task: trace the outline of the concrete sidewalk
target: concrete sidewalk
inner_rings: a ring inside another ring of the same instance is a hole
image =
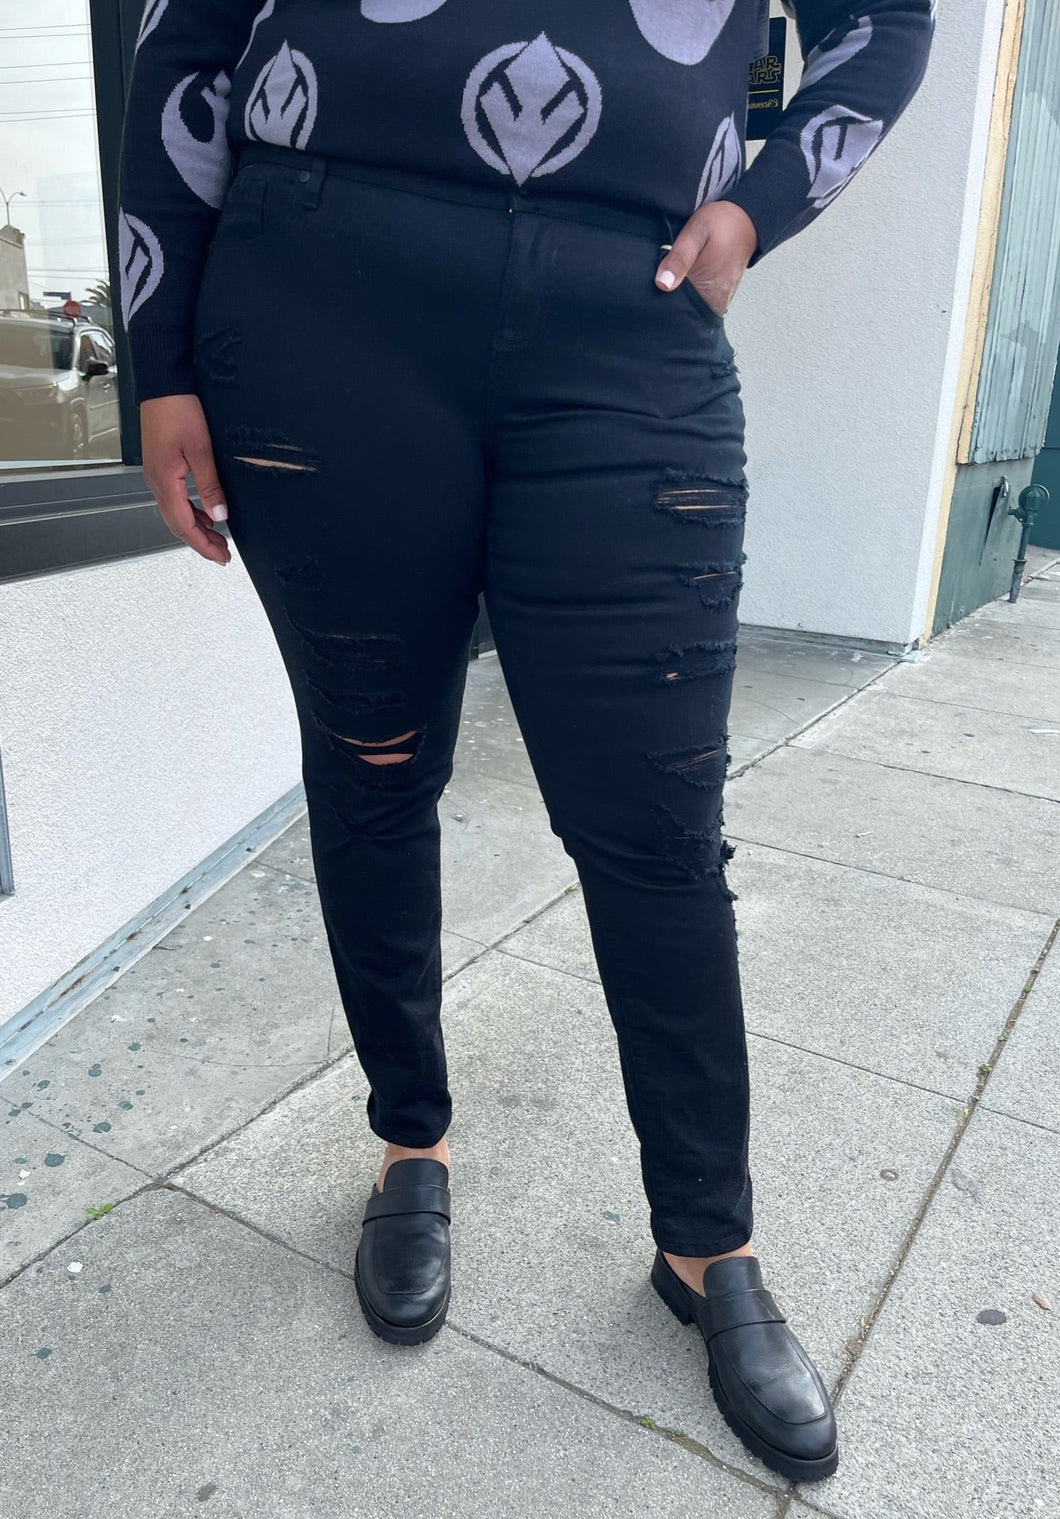
[[[992,602],[907,662],[814,640],[741,631],[726,812],[754,1086],[755,1243],[769,1284],[838,1397],[841,1467],[831,1480],[794,1490],[743,1451],[713,1407],[700,1338],[677,1324],[647,1284],[652,1245],[615,1051],[572,864],[549,829],[493,657],[472,665],[456,772],[441,805],[445,845],[445,1026],[453,1093],[454,1287],[448,1327],[423,1348],[384,1346],[363,1323],[350,1276],[360,1219],[381,1148],[364,1120],[365,1087],[337,997],[316,896],[304,820],[267,848],[3,1083],[1,1344],[6,1432],[0,1478],[1,1519],[213,1519],[495,1516],[721,1516],[725,1519],[1012,1519],[1060,1517],[1056,1414],[1060,1393],[1060,863],[1060,559],[1038,550],[1019,603]]]

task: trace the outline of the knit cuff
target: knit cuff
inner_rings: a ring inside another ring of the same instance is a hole
[[[197,388],[192,349],[192,333],[184,326],[141,325],[134,320],[128,335],[134,386],[134,398],[137,405],[146,400],[167,395],[197,393]]]
[[[741,207],[752,220],[758,235],[757,246],[746,267],[754,267],[768,253],[795,231],[807,208],[805,174],[801,172],[789,175],[779,173],[777,162],[761,163],[763,150],[734,186],[723,198]]]

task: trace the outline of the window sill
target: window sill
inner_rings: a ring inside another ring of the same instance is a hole
[[[164,523],[139,466],[101,464],[48,470],[13,470],[0,468],[0,583],[184,546]]]

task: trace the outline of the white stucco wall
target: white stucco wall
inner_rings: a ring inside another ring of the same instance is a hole
[[[747,623],[908,644],[922,631],[927,609],[979,208],[1003,0],[940,0],[934,46],[922,88],[876,152],[820,218],[748,271],[725,320],[736,353],[747,419],[748,474],[752,487],[745,540],[748,557],[739,615]],[[786,94],[798,83],[798,53],[791,32]]]
[[[0,648],[4,650],[0,729],[16,893],[0,899],[0,1022],[13,1015],[301,780],[294,702],[267,621],[237,556],[222,569],[182,547],[144,557],[0,586]]]

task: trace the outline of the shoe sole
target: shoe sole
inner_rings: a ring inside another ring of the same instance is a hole
[[[376,1335],[389,1343],[401,1345],[413,1345],[423,1343],[437,1334],[445,1322],[451,1295],[451,1287],[447,1285],[445,1297],[439,1309],[432,1318],[421,1325],[403,1326],[397,1325],[380,1316],[367,1298],[360,1279],[358,1259],[355,1255],[354,1283],[361,1309],[369,1326]]]
[[[716,1403],[727,1425],[740,1441],[769,1468],[796,1482],[810,1482],[824,1479],[834,1474],[838,1466],[838,1442],[827,1455],[813,1460],[792,1457],[766,1442],[732,1410],[717,1373],[714,1355],[707,1343],[709,1383]],[[683,1298],[676,1297],[671,1286],[653,1265],[651,1276],[652,1285],[665,1304],[683,1325],[695,1323],[694,1316]]]

